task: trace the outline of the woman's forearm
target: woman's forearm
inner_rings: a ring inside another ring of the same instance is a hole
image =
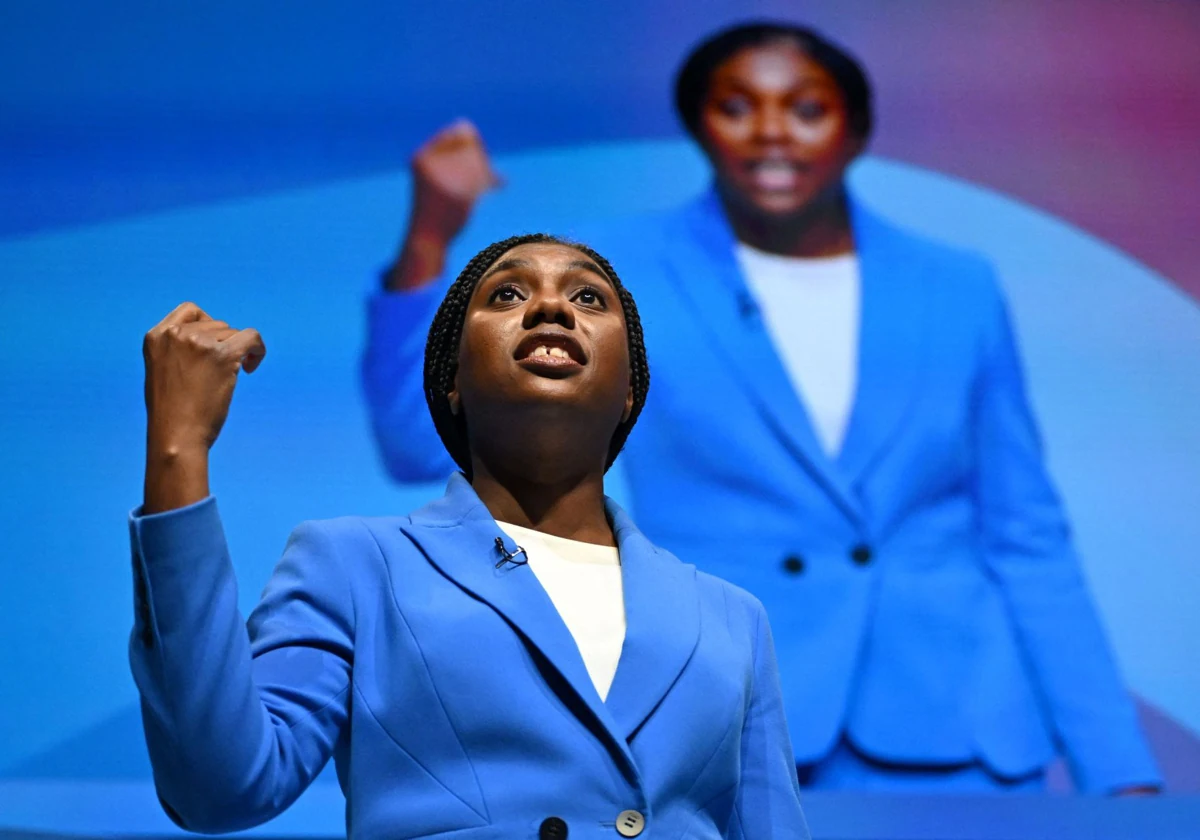
[[[207,446],[200,444],[187,445],[155,441],[152,432],[148,439],[142,513],[146,515],[182,508],[200,501],[209,496],[209,454]]]
[[[427,285],[437,279],[444,272],[449,244],[436,237],[426,236],[410,231],[395,262],[385,274],[385,289],[390,292],[402,292],[415,290]]]

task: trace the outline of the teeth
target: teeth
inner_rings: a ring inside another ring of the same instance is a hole
[[[753,166],[751,170],[753,177],[759,188],[769,190],[794,189],[800,178],[797,168],[785,162],[771,161],[764,161]]]
[[[529,355],[529,357],[543,357],[570,358],[569,353],[563,348],[556,346],[548,347],[544,345],[538,345]]]

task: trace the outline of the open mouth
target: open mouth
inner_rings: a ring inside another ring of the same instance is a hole
[[[514,359],[523,365],[544,369],[555,369],[560,370],[579,367],[587,364],[587,358],[578,342],[570,335],[560,332],[543,332],[529,335],[520,342],[514,354]]]
[[[766,191],[780,191],[797,189],[804,177],[809,167],[801,163],[787,160],[773,159],[751,161],[745,166],[755,188]]]

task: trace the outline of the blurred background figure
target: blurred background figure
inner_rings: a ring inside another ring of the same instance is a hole
[[[222,434],[218,491],[245,612],[254,607],[294,522],[347,514],[394,515],[442,496],[448,468],[425,463],[421,428],[387,474],[361,387],[367,294],[398,343],[420,321],[443,241],[466,219],[444,264],[453,273],[480,247],[517,229],[553,231],[602,246],[650,312],[646,328],[658,358],[651,413],[632,444],[661,454],[610,470],[608,492],[685,551],[749,575],[797,640],[841,622],[832,650],[793,649],[792,696],[814,708],[796,729],[810,755],[847,752],[842,736],[882,766],[877,686],[918,676],[891,698],[897,715],[931,696],[956,712],[924,728],[967,759],[908,759],[951,775],[1001,762],[993,741],[960,749],[975,733],[1034,732],[1009,753],[1074,752],[1081,767],[1100,761],[1058,730],[1108,704],[1102,688],[1063,714],[1069,681],[1093,678],[1084,643],[1051,696],[1027,633],[1015,602],[994,622],[997,592],[1013,587],[1012,569],[993,517],[954,531],[961,509],[986,510],[968,491],[987,443],[967,433],[962,381],[1001,345],[955,341],[979,328],[993,281],[1004,291],[1044,449],[1080,566],[1168,794],[1133,804],[1101,797],[924,797],[808,792],[814,831],[823,838],[1056,836],[1191,837],[1200,817],[1200,582],[1193,559],[1200,540],[1200,278],[1200,155],[1200,3],[1123,0],[1007,0],[1003,3],[716,0],[685,16],[673,0],[615,0],[602,4],[384,2],[260,4],[84,4],[44,0],[5,6],[0,57],[0,299],[8,316],[0,341],[6,410],[0,413],[0,470],[10,487],[0,511],[7,561],[0,569],[0,737],[0,832],[169,836],[146,751],[139,697],[127,667],[131,605],[126,500],[143,486],[142,367],[127,341],[181,299],[239,314],[271,336],[273,355]],[[673,105],[673,81],[696,44],[751,14],[802,23],[832,35],[870,71],[872,107],[867,147],[846,169],[846,224],[850,247],[775,247],[753,206],[737,179],[760,179],[760,199],[800,193],[796,149],[738,173],[744,145],[699,110],[693,136]],[[343,837],[345,801],[332,765],[268,831],[275,837]],[[976,610],[964,627],[952,581],[919,621],[898,614],[914,592],[932,593],[972,542],[987,570],[968,600]],[[773,257],[828,252],[834,278],[776,282],[749,248]],[[1037,723],[1022,697],[1000,727],[987,722],[1014,686],[1036,686]],[[406,367],[405,350],[377,338],[373,376]],[[393,270],[400,224],[421,219],[403,272]],[[1116,757],[1133,737],[1122,723],[1092,742]],[[1021,657],[996,691],[980,683],[1015,648]],[[381,295],[380,262],[418,287]],[[829,760],[802,757],[810,783],[831,785]],[[1061,757],[1045,773],[1049,793],[1072,789]],[[821,347],[829,363],[804,370],[805,339]],[[737,524],[738,540],[710,535],[717,515]],[[432,155],[431,138],[464,115],[476,128],[461,124]],[[1173,834],[1149,817],[1173,815],[1191,830]],[[818,680],[843,686],[845,697],[807,687]],[[791,316],[780,287],[801,297]],[[1030,558],[1027,581],[1049,565]]]
[[[846,187],[846,172],[871,139],[873,116],[871,85],[856,59],[818,33],[795,25],[749,24],[720,31],[694,49],[677,72],[676,113],[712,166],[712,188],[683,207],[582,232],[585,240],[610,256],[642,305],[656,387],[622,461],[635,514],[648,534],[689,562],[741,585],[764,601],[775,630],[798,772],[809,787],[917,791],[1030,791],[1044,787],[1046,765],[1061,752],[1081,790],[1110,793],[1154,790],[1161,782],[1082,578],[1064,513],[1046,470],[1006,307],[992,270],[983,258],[910,233],[874,213]],[[402,482],[438,480],[454,471],[423,409],[421,353],[426,330],[445,289],[448,251],[483,194],[499,185],[478,130],[463,120],[434,135],[413,157],[413,209],[398,257],[383,275],[384,288],[369,303],[369,338],[362,372],[379,447],[391,476]]]

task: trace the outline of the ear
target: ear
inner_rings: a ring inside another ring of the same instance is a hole
[[[629,419],[632,413],[634,405],[634,394],[632,386],[628,391],[621,419],[622,424],[626,423]]]
[[[447,399],[452,416],[458,416],[461,409],[461,397],[457,388],[456,382],[455,385],[447,394]]]

